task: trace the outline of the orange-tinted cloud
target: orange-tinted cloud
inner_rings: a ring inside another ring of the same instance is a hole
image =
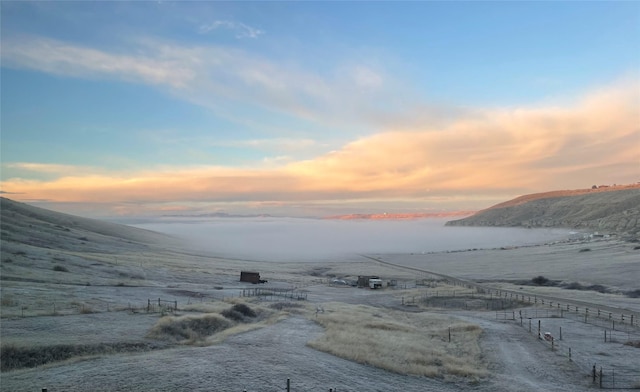
[[[596,184],[628,183],[638,181],[640,174],[640,95],[637,81],[627,81],[589,94],[571,105],[547,107],[478,110],[473,114],[434,129],[427,124],[420,129],[389,130],[350,142],[340,149],[310,160],[250,169],[215,167],[167,168],[129,173],[108,173],[101,169],[97,174],[87,173],[87,167],[78,172],[66,166],[43,166],[23,164],[22,168],[35,171],[44,170],[50,175],[57,170],[57,178],[50,180],[8,179],[2,183],[2,191],[20,193],[18,198],[81,202],[257,201],[297,201],[426,197],[433,194],[447,195],[545,191],[554,189],[583,188]]]

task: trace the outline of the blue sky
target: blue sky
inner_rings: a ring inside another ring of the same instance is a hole
[[[223,210],[269,212],[290,215],[341,211],[364,212],[481,208],[524,193],[639,181],[640,2],[20,2],[2,1],[2,75],[2,191],[14,199],[44,203],[53,208],[99,216]]]

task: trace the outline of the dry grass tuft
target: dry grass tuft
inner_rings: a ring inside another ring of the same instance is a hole
[[[213,313],[198,316],[164,317],[159,320],[149,333],[148,337],[179,342],[187,341],[192,343],[206,339],[207,337],[231,327],[233,323],[221,315]]]
[[[150,331],[147,337],[185,344],[206,345],[216,343],[231,335],[262,327],[276,321],[279,317],[273,317],[274,312],[262,306],[254,304],[250,306],[244,302],[235,301],[215,302],[190,307],[190,311],[202,311],[207,313],[199,315],[175,316],[167,316],[160,319]],[[234,304],[228,308],[230,303]]]
[[[221,312],[221,315],[229,319],[240,322],[244,322],[248,318],[255,318],[257,315],[255,311],[245,304],[241,303],[232,306],[232,307]]]
[[[284,310],[299,309],[304,308],[304,305],[300,303],[290,302],[276,302],[269,305],[269,308],[279,310]]]
[[[59,265],[54,265],[52,269],[53,271],[62,272],[69,272],[69,271],[66,267]]]
[[[637,341],[628,341],[624,343],[624,345],[633,347],[638,348],[640,348],[640,340],[635,340]]]
[[[3,345],[0,349],[0,370],[4,372],[22,368],[30,368],[40,366],[48,363],[70,359],[76,357],[109,354],[124,352],[138,352],[153,349],[151,345],[144,343],[116,343],[114,344],[72,345],[61,345],[37,347],[20,347],[11,344],[7,345]]]
[[[444,377],[451,376],[477,378],[486,376],[486,370],[480,359],[479,337],[482,331],[477,325],[465,323],[448,316],[426,313],[410,313],[391,311],[380,314],[377,308],[334,303],[325,306],[326,312],[314,319],[325,328],[325,334],[320,338],[309,343],[311,347],[340,357],[392,371],[397,373],[431,377]],[[451,343],[447,340],[451,327]]]

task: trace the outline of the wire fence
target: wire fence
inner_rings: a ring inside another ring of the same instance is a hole
[[[574,363],[579,372],[590,375],[594,385],[603,389],[640,389],[640,370],[634,366],[633,362],[626,366],[616,365],[606,361],[605,357],[614,357],[619,354],[620,344],[629,345],[640,348],[640,331],[627,324],[627,330],[602,329],[602,335],[598,334],[598,326],[590,322],[588,317],[586,324],[584,317],[573,317],[574,314],[550,309],[524,309],[517,311],[508,312],[502,311],[496,313],[496,319],[513,321],[525,329],[552,352],[563,357]],[[582,323],[585,327],[576,328],[575,323]],[[588,349],[584,346],[595,347],[595,351]],[[606,344],[619,343],[611,347]],[[567,335],[572,336],[567,341]],[[555,319],[552,323],[549,319]]]

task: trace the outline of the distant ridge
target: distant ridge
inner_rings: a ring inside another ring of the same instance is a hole
[[[345,220],[405,220],[431,218],[443,218],[465,216],[472,215],[475,211],[456,211],[452,212],[422,213],[392,213],[370,214],[352,214],[328,216],[322,219]]]
[[[576,190],[564,190],[525,195],[493,206],[464,219],[447,222],[447,226],[496,226],[519,227],[556,227],[592,229],[612,233],[624,233],[636,235],[640,234],[640,183],[631,185],[601,186],[596,188]]]

